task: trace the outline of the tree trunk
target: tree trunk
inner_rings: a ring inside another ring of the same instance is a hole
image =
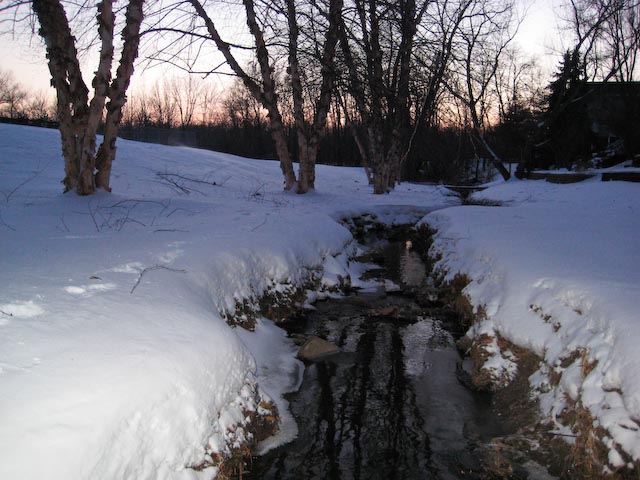
[[[285,190],[292,190],[296,184],[296,179],[292,161],[288,149],[283,121],[278,108],[278,101],[267,49],[263,34],[257,21],[253,0],[243,0],[247,18],[247,24],[255,42],[256,54],[261,73],[262,81],[260,85],[242,68],[230,49],[230,45],[222,39],[212,20],[199,0],[188,0],[198,15],[204,22],[209,35],[225,58],[226,62],[233,71],[242,81],[249,91],[268,111],[269,127],[284,177]]]
[[[501,175],[505,181],[509,180],[511,176],[509,172],[504,165],[502,161],[495,151],[492,149],[484,137],[480,130],[473,128],[477,138],[490,156],[492,164],[498,171]]]
[[[101,40],[100,58],[93,82],[94,94],[90,104],[88,100],[88,89],[82,78],[75,43],[65,12],[60,0],[33,0],[32,7],[40,24],[39,32],[46,44],[49,68],[52,78],[52,85],[56,89],[58,113],[65,169],[65,177],[63,181],[65,192],[75,189],[79,195],[92,194],[95,190],[93,175],[95,163],[96,132],[102,118],[110,76],[113,53],[113,33],[115,18],[112,7],[112,0],[105,0],[98,4],[98,33]]]
[[[487,142],[482,132],[481,128],[480,119],[479,119],[474,101],[469,103],[469,108],[473,125],[473,129],[476,137],[482,145],[487,153],[490,155],[492,164],[499,172],[505,181],[509,180],[510,174],[500,158]],[[472,91],[469,86],[469,91]]]
[[[116,77],[109,88],[110,101],[107,105],[107,114],[105,122],[103,141],[98,151],[96,162],[95,186],[110,192],[110,175],[113,161],[116,154],[116,149],[115,145],[122,115],[122,109],[126,102],[126,94],[134,68],[134,62],[138,55],[139,39],[139,33],[143,15],[142,9],[144,0],[130,0],[126,13],[126,23],[121,35],[124,44],[118,69],[116,73]]]
[[[62,182],[65,186],[65,192],[75,189],[78,184],[81,158],[77,140],[78,131],[75,125],[76,117],[83,116],[86,112],[87,89],[79,72],[79,66],[74,42],[62,4],[57,0],[33,0],[32,7],[40,23],[39,33],[46,45],[48,61],[48,65],[52,78],[51,82],[57,93],[57,105],[63,154],[65,165],[65,177]],[[84,105],[81,104],[84,95]]]
[[[373,175],[370,167],[369,160],[369,156],[364,142],[359,131],[358,132],[357,128],[354,122],[350,122],[351,132],[361,157],[361,162],[364,169],[367,180],[369,185],[373,185]]]
[[[280,162],[281,171],[283,172],[284,180],[284,189],[288,191],[294,189],[297,182],[293,165],[288,148],[284,125],[281,116],[277,110],[274,112],[269,112],[268,115],[270,120],[269,125],[269,129],[276,148],[276,153]]]
[[[93,81],[94,89],[94,95],[91,101],[82,144],[80,176],[77,191],[81,194],[92,194],[95,190],[94,172],[96,164],[96,133],[103,115],[107,92],[111,78],[111,68],[114,50],[113,43],[115,17],[112,7],[112,0],[105,0],[98,4],[98,31],[101,42],[101,48],[99,64]]]

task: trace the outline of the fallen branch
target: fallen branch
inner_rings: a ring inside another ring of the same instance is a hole
[[[230,175],[219,181],[214,181],[206,179],[208,176],[203,179],[194,178],[175,173],[164,172],[164,173],[157,172],[156,176],[160,178],[163,182],[185,194],[189,194],[193,191],[205,196],[205,193],[194,188],[185,186],[186,182],[201,184],[219,187],[224,185],[231,177]]]
[[[5,198],[5,202],[8,203],[13,195],[22,187],[36,178],[46,169],[46,166],[42,168],[38,164],[39,170],[35,171],[32,175],[20,183],[12,189],[9,193],[5,193],[4,191],[0,191]]]
[[[262,226],[266,223],[268,219],[268,215],[265,215],[265,217],[263,221],[258,225],[252,228],[251,231],[253,232],[260,228]]]
[[[15,231],[17,230],[5,222],[2,216],[1,211],[0,213],[0,225],[1,225],[9,229],[10,230]]]
[[[173,177],[183,180],[195,183],[205,184],[213,186],[222,186],[232,177],[227,175],[223,180],[218,182],[214,181],[205,180],[192,178],[178,174],[170,173],[156,173],[156,175],[162,178]]]
[[[130,292],[132,294],[141,282],[144,275],[146,273],[149,271],[161,269],[179,273],[186,273],[186,270],[172,268],[161,265],[156,265],[149,267],[147,267],[141,271],[139,276],[135,284],[132,288]]]

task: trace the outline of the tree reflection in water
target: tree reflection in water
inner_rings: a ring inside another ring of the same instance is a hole
[[[299,333],[316,334],[338,344],[343,352],[307,365],[301,389],[290,396],[291,409],[299,427],[299,436],[291,443],[273,451],[258,460],[252,478],[279,479],[431,479],[484,478],[474,452],[477,442],[500,431],[486,398],[477,396],[462,386],[456,379],[456,366],[460,359],[451,336],[436,319],[417,315],[410,319],[383,318],[370,315],[376,308],[392,305],[404,310],[420,310],[410,298],[388,297],[383,294],[319,303],[316,310],[305,320],[292,326]],[[408,286],[417,286],[425,279],[425,268],[417,254],[401,244],[394,259],[399,269],[393,277]]]

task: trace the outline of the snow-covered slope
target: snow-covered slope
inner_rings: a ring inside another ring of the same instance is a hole
[[[402,212],[415,221],[428,211],[455,202],[437,187],[402,185],[392,195],[372,196],[361,169],[317,167],[317,192],[301,196],[284,192],[277,162],[250,160],[213,152],[120,141],[112,179],[113,193],[83,197],[61,193],[63,172],[58,131],[0,124],[0,479],[166,479],[211,477],[212,471],[198,472],[185,467],[202,463],[207,447],[220,451],[231,441],[226,428],[242,420],[242,410],[252,409],[256,378],[282,408],[281,392],[296,385],[298,366],[281,331],[261,320],[254,334],[239,334],[222,320],[219,312],[233,310],[238,301],[262,293],[272,282],[295,283],[303,279],[307,268],[318,268],[330,260],[348,245],[352,236],[336,220],[342,215],[372,210],[393,217]],[[295,426],[287,422],[279,440],[295,435]],[[263,376],[265,367],[271,367],[269,381]],[[394,205],[415,206],[399,210]]]
[[[619,452],[625,452],[636,461],[640,459],[640,316],[638,308],[640,293],[640,183],[602,182],[595,179],[578,184],[556,185],[538,181],[509,181],[476,194],[476,200],[502,200],[504,207],[473,206],[452,208],[430,214],[423,220],[438,229],[432,252],[443,254],[438,266],[451,277],[458,272],[468,273],[472,281],[465,291],[475,306],[484,306],[487,319],[472,328],[470,335],[498,334],[512,342],[532,350],[544,359],[548,366],[531,380],[539,388],[542,414],[557,421],[569,401],[590,410],[596,425],[606,427],[610,449],[609,461],[612,468],[624,465]],[[562,375],[556,388],[550,389],[552,371]]]

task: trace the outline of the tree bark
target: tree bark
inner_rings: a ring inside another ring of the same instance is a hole
[[[209,35],[225,58],[226,62],[233,71],[242,81],[249,91],[267,110],[270,124],[269,129],[275,144],[276,150],[284,178],[284,184],[285,190],[292,190],[296,185],[297,181],[287,145],[283,119],[278,108],[278,100],[273,79],[264,37],[256,19],[255,8],[252,0],[243,0],[247,17],[247,24],[254,39],[257,57],[262,79],[262,86],[258,85],[241,66],[231,51],[229,44],[222,39],[213,22],[199,0],[188,0],[198,15],[204,22]]]
[[[89,91],[82,77],[75,43],[65,11],[60,0],[33,0],[32,7],[40,24],[39,33],[45,41],[49,68],[52,78],[52,86],[56,89],[58,113],[63,155],[65,163],[65,192],[75,189],[78,194],[85,195],[93,193],[96,189],[94,180],[96,135],[103,114],[109,82],[111,77],[111,67],[113,56],[113,34],[115,19],[112,6],[114,0],[104,0],[98,4],[98,34],[101,41],[99,64],[93,80],[94,94],[90,104],[88,100]]]
[[[126,94],[134,68],[134,62],[137,57],[140,38],[139,34],[143,16],[143,6],[144,0],[130,0],[125,16],[125,26],[122,32],[123,48],[119,65],[114,79],[109,88],[109,96],[110,100],[107,106],[103,141],[98,151],[96,162],[95,186],[110,192],[110,177],[112,164],[116,154],[116,149],[115,145],[122,115],[122,109],[126,102]]]
[[[313,122],[310,126],[305,117],[302,81],[298,58],[298,41],[299,29],[296,15],[295,0],[287,0],[287,12],[289,32],[289,72],[293,95],[294,111],[294,118],[299,156],[299,180],[298,193],[304,193],[315,188],[315,169],[321,135],[325,131],[331,100],[331,96],[335,74],[334,69],[334,61],[338,36],[338,29],[344,0],[330,0],[329,9],[329,26],[323,47],[323,51],[321,59],[321,82],[320,93],[315,101]]]
[[[388,193],[400,178],[400,170],[403,160],[402,152],[410,122],[409,97],[409,87],[411,72],[411,59],[417,27],[427,7],[427,1],[418,12],[415,0],[402,0],[393,4],[395,18],[399,19],[399,24],[386,23],[386,17],[378,15],[382,4],[379,0],[356,0],[356,27],[361,31],[351,32],[351,38],[360,36],[365,66],[360,72],[356,64],[356,57],[352,52],[345,22],[341,21],[339,33],[344,62],[347,68],[351,92],[367,134],[355,138],[364,165],[370,166],[373,179],[374,194]],[[387,44],[394,35],[400,38],[400,45]],[[392,34],[386,31],[391,28]]]
[[[82,161],[80,171],[79,183],[77,187],[79,193],[84,194],[94,193],[96,187],[94,176],[94,172],[96,165],[96,133],[103,115],[107,92],[111,78],[111,67],[113,60],[114,49],[113,42],[115,17],[112,7],[112,0],[103,0],[98,6],[98,31],[101,42],[101,48],[99,64],[93,81],[94,89],[94,95],[90,103],[89,113],[85,128],[85,133],[83,141],[81,156]]]
[[[303,90],[298,59],[298,38],[299,32],[296,13],[295,0],[286,0],[287,16],[289,33],[288,52],[288,69],[292,90],[294,123],[298,148],[299,173],[298,180],[298,193],[302,194],[314,187],[310,183],[310,175],[308,161],[308,143],[306,135],[304,108]]]

